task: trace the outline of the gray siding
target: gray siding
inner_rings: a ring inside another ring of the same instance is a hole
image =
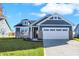
[[[72,27],[69,27],[70,31],[69,29],[69,39],[72,40],[73,38],[73,34]]]

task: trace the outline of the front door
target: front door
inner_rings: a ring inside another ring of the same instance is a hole
[[[34,38],[38,38],[38,27],[34,27],[33,30],[34,30],[33,33]]]

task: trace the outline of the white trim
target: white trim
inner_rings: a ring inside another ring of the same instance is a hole
[[[27,26],[20,26],[22,27],[18,26],[14,28],[20,28],[25,27],[26,29],[26,27],[30,28]]]
[[[31,26],[34,27],[39,27],[37,26]]]
[[[72,26],[70,25],[57,25],[45,24],[40,25],[43,26]]]
[[[38,22],[42,19],[48,15],[46,15],[42,17],[38,20],[31,24],[32,25]]]
[[[54,14],[50,16],[46,19],[38,23],[37,25],[39,25],[50,18],[54,15],[56,15],[62,18],[62,20],[63,20],[72,25],[73,27],[74,25],[74,24],[68,20],[66,19],[62,16],[56,13],[54,13]],[[35,23],[39,21],[40,20],[36,21]],[[32,26],[34,24],[33,22]]]
[[[59,16],[63,18],[61,19],[65,21],[73,26],[74,26],[74,24],[68,20],[63,17],[63,16],[56,13],[56,15],[58,15]]]
[[[32,22],[31,26],[41,20],[43,17],[33,23]],[[45,16],[44,15],[44,17],[45,17]]]
[[[49,20],[49,18],[53,17],[51,16],[45,19],[36,25],[39,25],[48,20]]]
[[[30,29],[30,37],[32,40],[32,26]]]

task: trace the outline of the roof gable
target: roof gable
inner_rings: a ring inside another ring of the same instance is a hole
[[[72,25],[73,27],[74,24],[68,20],[64,19],[64,17],[56,13],[54,14],[50,14],[48,17],[47,15],[42,18],[36,22],[31,25],[39,25],[44,23],[44,24],[48,23],[49,24],[59,24],[63,25],[61,24],[66,25]],[[52,23],[51,21],[52,19]]]
[[[11,33],[12,31],[12,30],[7,21],[6,17],[2,16],[0,16],[0,21],[5,20],[5,22],[7,25],[10,31]]]
[[[32,24],[30,25],[35,25],[44,20],[51,16],[51,14],[49,14],[41,18]]]
[[[79,30],[79,23],[74,30],[75,31]]]
[[[13,27],[22,26],[28,26],[34,22],[36,21],[34,20],[23,19],[20,23],[17,24]],[[22,23],[27,22],[29,23],[29,25],[25,25]]]

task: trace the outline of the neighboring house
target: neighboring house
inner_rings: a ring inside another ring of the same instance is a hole
[[[57,14],[53,14],[51,15],[47,15],[34,22],[31,22],[30,24],[30,20],[22,20],[21,23],[20,23],[16,25],[15,24],[16,32],[16,37],[19,38],[23,38],[24,37],[29,38],[33,40],[37,40],[48,39],[73,39],[73,32],[72,28],[73,24],[69,21],[65,19],[61,16]]]
[[[3,14],[3,9],[1,3],[0,5],[0,37],[8,37],[8,35],[11,31],[12,32],[10,27],[7,21],[5,16]]]
[[[75,37],[79,37],[79,24],[78,24],[75,29],[74,31],[75,33]]]
[[[8,35],[11,31],[12,33],[12,31],[6,19],[4,18],[6,17],[0,16],[0,37],[8,37]]]

